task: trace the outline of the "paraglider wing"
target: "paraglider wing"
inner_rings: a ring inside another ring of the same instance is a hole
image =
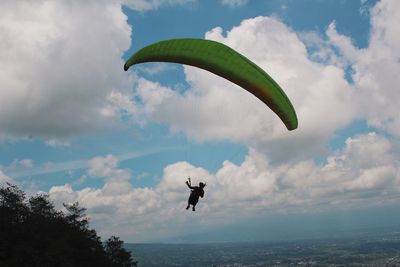
[[[254,95],[267,105],[276,113],[286,126],[288,130],[293,130],[297,128],[298,124],[296,113],[290,101],[284,92],[276,82],[263,70],[247,58],[226,45],[215,41],[200,39],[173,39],[159,42],[150,45],[143,48],[130,57],[126,62],[124,66],[124,71],[128,70],[130,66],[141,63],[150,62],[170,62],[190,65],[207,70],[232,82],[242,87]]]

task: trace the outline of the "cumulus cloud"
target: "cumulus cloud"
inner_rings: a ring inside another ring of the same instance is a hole
[[[400,115],[398,107],[398,100],[400,96],[399,90],[397,90],[400,79],[398,74],[400,71],[400,38],[398,32],[400,25],[400,19],[398,15],[400,8],[400,2],[391,0],[379,1],[370,11],[371,21],[371,30],[368,47],[359,49],[355,46],[350,38],[337,32],[334,24],[330,25],[327,31],[330,44],[339,49],[343,60],[348,61],[353,71],[352,79],[357,90],[355,98],[358,107],[359,116],[366,118],[370,125],[384,130],[398,137],[400,134]]]
[[[6,1],[0,3],[0,50],[0,64],[2,68],[0,75],[0,136],[25,137],[43,137],[51,139],[64,139],[80,133],[106,127],[119,119],[119,114],[110,108],[117,94],[130,94],[125,90],[132,87],[131,82],[122,70],[123,63],[121,57],[130,44],[131,29],[118,1],[86,1],[82,2],[72,1]]]
[[[177,162],[165,167],[161,180],[153,187],[137,188],[129,180],[128,172],[118,168],[118,163],[112,155],[92,159],[88,173],[107,177],[103,188],[85,188],[81,190],[75,190],[69,185],[52,187],[49,192],[52,199],[58,203],[79,201],[82,205],[88,208],[88,214],[102,235],[117,234],[124,236],[128,241],[149,241],[186,233],[184,229],[193,229],[202,230],[239,219],[249,218],[275,211],[298,212],[392,204],[397,202],[400,189],[400,166],[397,160],[398,155],[388,139],[374,132],[348,139],[344,148],[328,157],[326,163],[320,164],[306,160],[291,164],[272,165],[268,157],[254,149],[250,149],[244,161],[238,165],[226,160],[216,174],[211,174],[207,170],[193,166],[186,162]],[[189,192],[184,182],[189,173],[192,178],[192,183],[197,184],[201,181],[207,183],[205,198],[200,200],[196,213],[190,212],[190,217],[184,209]]]
[[[225,139],[268,150],[277,159],[295,156],[294,151],[300,151],[304,157],[324,148],[326,141],[333,136],[334,132],[350,123],[354,118],[355,114],[352,89],[346,80],[344,70],[334,64],[321,64],[310,59],[305,45],[296,33],[281,21],[270,17],[257,17],[243,21],[225,34],[220,26],[206,33],[205,38],[224,43],[245,55],[264,69],[283,87],[296,109],[299,121],[299,129],[289,133],[276,115],[260,101],[246,91],[231,83],[208,72],[187,66],[185,68],[186,78],[192,89],[181,94],[147,81],[139,85],[138,95],[144,98],[144,107],[150,119],[169,125],[173,131],[184,131],[192,138],[199,140]],[[140,86],[153,88],[150,95],[146,89],[140,90]]]
[[[186,5],[190,3],[196,2],[196,0],[122,0],[123,4],[135,10],[141,11],[145,11],[159,8],[162,6],[184,5]]]
[[[247,4],[248,2],[248,0],[221,0],[221,4],[226,6],[235,7],[243,6]]]
[[[88,173],[90,176],[103,177],[111,177],[114,179],[120,179],[124,180],[129,179],[130,175],[129,171],[120,169],[118,169],[118,158],[112,155],[108,155],[105,157],[96,157],[89,161],[89,166]]]
[[[150,236],[156,237],[169,232],[167,227],[157,218],[164,218],[162,219],[171,223],[179,208],[175,205],[177,196],[184,196],[186,192],[182,186],[172,185],[178,170],[172,171],[167,169],[163,185],[169,184],[162,188],[136,188],[129,182],[131,175],[129,171],[118,168],[118,161],[112,154],[105,157],[96,157],[89,162],[88,174],[92,176],[100,176],[105,177],[105,183],[103,187],[99,189],[91,188],[85,188],[75,192],[70,185],[58,186],[52,187],[49,192],[51,198],[60,206],[64,202],[68,203],[78,201],[88,209],[88,214],[91,218],[94,224],[100,227],[101,234],[105,235],[112,234],[117,234],[127,236],[137,236],[144,239],[149,231],[155,231]],[[180,185],[184,185],[181,180]]]
[[[398,66],[395,31],[398,19],[394,12],[397,2],[383,1],[376,6],[371,13],[373,30],[369,47],[365,49],[354,48],[350,38],[337,33],[334,22],[329,26],[326,34],[329,41],[329,47],[314,34],[309,35],[321,49],[318,54],[308,54],[305,46],[311,44],[276,18],[260,17],[245,20],[239,25],[226,32],[218,27],[208,31],[204,37],[225,43],[244,54],[270,73],[283,87],[297,110],[299,121],[299,129],[289,134],[277,117],[259,101],[245,91],[218,77],[195,68],[185,67],[186,78],[192,87],[185,95],[140,78],[137,84],[138,96],[144,101],[139,109],[132,94],[124,89],[132,88],[132,80],[120,70],[122,52],[128,48],[131,30],[118,2],[103,2],[89,1],[79,7],[72,2],[30,1],[3,1],[3,14],[0,21],[3,40],[0,44],[3,52],[0,57],[4,70],[0,75],[1,87],[14,90],[1,90],[0,136],[44,136],[49,138],[48,145],[69,143],[58,139],[110,125],[124,115],[134,116],[140,124],[144,122],[143,113],[154,121],[168,124],[174,132],[184,131],[192,138],[199,140],[225,139],[268,150],[278,159],[296,156],[292,151],[303,151],[301,156],[306,157],[322,150],[335,131],[347,125],[357,116],[366,116],[370,124],[397,134],[398,114],[395,103]],[[345,67],[351,64],[354,70],[353,78],[357,91],[352,90],[345,78]],[[143,1],[154,8],[163,4],[176,4],[176,1]],[[339,48],[342,54],[333,53],[332,46]],[[96,24],[91,15],[96,9]],[[53,10],[61,10],[55,18]],[[322,62],[315,59],[330,57]]]

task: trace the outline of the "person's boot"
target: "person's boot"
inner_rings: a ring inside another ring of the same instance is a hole
[[[195,211],[195,206],[194,207],[193,205],[192,210]]]
[[[189,204],[186,208],[187,211],[190,207],[190,206]]]

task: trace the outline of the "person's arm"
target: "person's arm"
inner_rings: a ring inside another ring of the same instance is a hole
[[[204,190],[203,189],[200,195],[202,199],[204,196]]]
[[[187,180],[186,182],[187,186],[191,189],[193,189],[195,188],[191,186]]]

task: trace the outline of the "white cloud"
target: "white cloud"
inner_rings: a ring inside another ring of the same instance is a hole
[[[47,139],[45,143],[47,146],[55,148],[56,147],[67,147],[71,145],[70,141],[59,139]]]
[[[24,160],[20,160],[19,163],[22,166],[26,168],[31,168],[35,165],[34,164],[32,159],[22,159]]]
[[[384,0],[377,3],[375,7],[370,10],[371,20],[371,30],[368,47],[360,49],[354,46],[350,38],[338,33],[333,24],[328,28],[327,34],[329,38],[330,44],[340,49],[343,59],[349,61],[354,72],[352,76],[354,81],[354,85],[357,89],[355,99],[358,107],[359,116],[366,118],[369,124],[375,127],[381,128],[398,137],[400,134],[400,113],[398,107],[398,99],[400,99],[400,92],[397,87],[400,83],[400,77],[398,74],[400,71],[400,35],[397,33],[400,26],[400,18],[398,14],[400,7],[399,1],[388,0]]]
[[[111,177],[114,179],[120,179],[125,180],[129,179],[130,175],[129,171],[127,170],[118,169],[118,158],[112,155],[108,155],[105,157],[96,157],[89,161],[89,166],[88,173],[90,176],[103,177]]]
[[[77,185],[81,185],[82,184],[87,180],[87,176],[85,175],[83,175],[74,181],[72,183],[73,186]]]
[[[138,68],[139,71],[145,73],[149,75],[155,75],[163,73],[169,70],[175,70],[176,68],[176,67],[170,64],[166,63],[149,63],[148,65],[142,66],[139,65]]]
[[[49,190],[50,197],[60,208],[62,203],[70,203],[78,201],[88,209],[88,214],[103,236],[114,234],[133,237],[137,240],[146,240],[170,235],[172,226],[172,232],[179,232],[175,224],[182,225],[189,223],[188,219],[182,211],[182,203],[187,200],[188,190],[184,182],[186,178],[181,175],[189,172],[195,177],[202,177],[204,181],[209,182],[212,178],[208,172],[200,168],[196,168],[184,162],[177,163],[165,168],[163,178],[159,185],[154,188],[135,188],[129,181],[131,177],[129,171],[118,168],[118,161],[112,154],[105,157],[97,157],[91,160],[88,171],[89,175],[106,177],[104,186],[100,189],[86,188],[76,191],[72,189],[71,185],[55,186]],[[193,183],[200,182],[194,178]]]
[[[248,2],[248,0],[221,0],[221,4],[227,6],[234,7],[238,7],[246,5]]]
[[[250,150],[243,163],[236,165],[228,161],[214,174],[210,174],[207,170],[193,166],[186,162],[177,162],[166,167],[162,178],[155,187],[137,188],[129,182],[129,172],[118,168],[118,161],[112,156],[94,158],[89,171],[101,176],[106,176],[106,181],[102,189],[86,188],[76,191],[69,185],[54,187],[50,190],[50,197],[58,203],[78,201],[87,208],[93,223],[102,235],[116,234],[123,236],[125,240],[138,242],[160,239],[171,236],[188,234],[193,229],[202,230],[245,218],[250,219],[259,215],[277,211],[284,212],[311,212],[309,211],[362,207],[397,203],[400,190],[400,166],[397,155],[388,139],[375,133],[371,133],[347,139],[345,148],[328,157],[327,162],[319,165],[311,161],[301,161],[294,164],[272,165],[265,155],[254,149]],[[192,183],[197,184],[201,181],[206,182],[205,198],[200,200],[196,213],[185,210],[189,190],[184,183],[189,174],[192,178]],[[127,175],[120,177],[123,172]]]
[[[95,169],[96,164],[94,163],[98,160],[78,159],[78,160],[55,162],[50,161],[42,164],[38,164],[29,168],[24,167],[19,164],[19,160],[14,160],[10,166],[4,168],[8,175],[15,178],[20,178],[28,176],[34,176],[47,174],[51,173],[66,172],[71,172],[75,170],[84,169],[90,166],[94,167],[90,169],[94,176],[104,177],[99,170]],[[121,161],[133,159],[151,155],[163,151],[176,150],[180,148],[171,146],[169,147],[158,147],[154,149],[150,149],[122,154],[115,156],[105,156],[104,161],[111,157],[110,161],[112,161],[116,156],[120,162]],[[101,156],[99,159],[103,159]]]
[[[20,159],[15,159],[7,169],[10,170],[14,170],[18,168],[30,168],[34,167],[34,163],[32,159],[26,159],[18,160]]]
[[[123,4],[126,5],[135,10],[141,11],[145,11],[159,8],[163,6],[186,5],[190,3],[193,3],[197,1],[195,0],[122,0]]]
[[[1,180],[3,180],[3,182],[11,182],[13,181],[9,176],[16,178],[17,177],[13,175],[16,173],[21,172],[29,172],[36,167],[33,160],[31,159],[14,159],[9,166],[4,166],[3,168],[0,164],[0,176],[3,176],[3,179],[0,179]],[[4,172],[7,173],[8,176],[6,176],[5,176]]]
[[[109,98],[115,91],[125,94],[130,94],[125,90],[131,88],[131,82],[128,75],[122,70],[123,62],[121,58],[123,53],[130,45],[131,28],[127,23],[127,18],[121,9],[120,3],[116,1],[44,1],[0,1],[0,50],[0,64],[2,68],[0,75],[0,135],[10,137],[45,137],[51,139],[62,139],[77,134],[107,127],[113,123],[119,114],[106,114],[102,111],[112,104]]]
[[[10,177],[4,174],[2,170],[0,168],[0,186],[5,185],[7,183],[14,183],[14,180]]]

